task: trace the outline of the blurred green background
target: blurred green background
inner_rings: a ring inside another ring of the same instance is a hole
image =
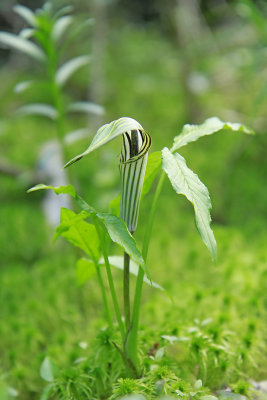
[[[257,133],[254,137],[226,133],[204,138],[182,150],[188,164],[208,187],[211,195],[213,227],[218,244],[218,264],[214,266],[195,228],[192,208],[183,197],[178,197],[166,181],[155,222],[148,263],[153,279],[168,289],[175,301],[175,306],[162,294],[145,287],[144,306],[141,321],[143,328],[151,327],[151,338],[145,339],[148,349],[164,334],[181,333],[199,319],[213,318],[210,330],[233,332],[229,341],[235,365],[227,380],[249,379],[262,380],[267,378],[267,268],[267,156],[266,116],[267,96],[267,5],[265,1],[235,0],[148,0],[72,0],[73,16],[94,17],[94,22],[82,38],[67,48],[67,57],[83,54],[92,54],[92,62],[72,76],[67,86],[68,95],[78,99],[93,101],[105,107],[105,114],[101,116],[75,114],[65,123],[66,132],[88,125],[88,136],[64,147],[66,161],[86,148],[99,125],[124,116],[136,118],[152,136],[152,152],[170,145],[185,123],[201,123],[208,117],[217,116],[224,121],[245,123]],[[53,229],[46,220],[42,207],[43,193],[26,195],[26,190],[35,183],[39,183],[40,156],[44,143],[56,138],[55,123],[38,116],[18,116],[15,109],[28,102],[43,102],[47,95],[38,88],[14,94],[15,84],[43,75],[40,67],[21,53],[0,47],[0,324],[0,381],[18,390],[20,399],[38,399],[44,384],[39,376],[40,363],[47,354],[64,366],[89,352],[78,344],[83,341],[90,343],[104,323],[100,294],[93,279],[81,287],[77,286],[75,267],[77,253],[62,240],[52,245]],[[71,179],[78,191],[94,206],[104,210],[119,191],[118,159],[120,146],[118,142],[107,146],[71,168]],[[26,25],[12,10],[17,1],[0,0],[0,30],[16,33]],[[143,225],[153,197],[150,193],[142,204],[139,228],[136,234],[138,245],[142,242]],[[207,382],[211,388],[228,382],[216,380],[212,368],[208,372]],[[43,5],[43,1],[27,0],[19,2],[34,10]],[[121,275],[115,271],[117,288],[121,288]],[[68,3],[54,1],[58,8]]]

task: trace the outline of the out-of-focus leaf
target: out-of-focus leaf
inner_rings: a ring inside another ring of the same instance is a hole
[[[148,156],[148,158],[146,170],[143,187],[142,195],[144,195],[148,193],[151,187],[158,172],[159,172],[161,168],[162,158],[161,153],[162,152],[159,151],[152,153]]]
[[[210,227],[211,218],[210,215],[211,204],[208,190],[195,173],[187,167],[185,160],[182,156],[177,153],[173,155],[167,147],[162,150],[162,169],[166,172],[173,187],[176,192],[185,196],[193,205],[195,211],[196,223],[198,229],[203,241],[210,251],[213,261],[216,261],[216,241],[213,232]]]
[[[73,17],[69,16],[70,15],[65,15],[56,20],[56,21],[53,27],[51,35],[54,41],[57,42],[62,38],[62,37],[73,21]]]
[[[55,378],[57,373],[57,367],[53,361],[48,357],[46,357],[43,361],[40,368],[40,374],[41,378],[48,382],[52,382]]]
[[[32,28],[26,28],[22,30],[19,34],[20,37],[25,39],[29,39],[33,37],[36,30]]]
[[[27,81],[19,82],[14,88],[14,92],[17,93],[21,93],[28,89],[30,87],[34,84],[34,81],[31,80]]]
[[[54,241],[60,235],[63,237],[75,246],[81,248],[91,259],[98,260],[100,255],[99,253],[100,245],[98,235],[94,226],[84,221],[88,214],[83,212],[79,214],[77,214],[70,210],[65,208],[61,208],[61,223],[57,228],[54,237]]]
[[[68,14],[72,13],[74,9],[75,8],[71,5],[66,6],[61,8],[55,13],[54,17],[57,19],[62,16]]]
[[[244,125],[238,123],[222,122],[218,117],[213,117],[206,120],[203,124],[199,125],[192,125],[186,124],[183,128],[182,132],[174,138],[174,142],[170,152],[173,152],[191,142],[195,141],[201,137],[219,132],[225,130],[244,133],[249,134],[255,133]]]
[[[59,86],[63,86],[74,73],[80,68],[88,64],[91,60],[92,59],[88,56],[84,55],[72,59],[63,64],[58,70],[56,74],[56,79],[55,77],[56,82]]]
[[[103,106],[90,102],[84,102],[80,101],[82,102],[75,102],[71,103],[68,107],[68,111],[70,112],[74,112],[91,113],[98,115],[103,115],[105,112],[105,110]]]
[[[31,11],[28,7],[21,5],[15,5],[13,8],[14,12],[21,16],[29,25],[35,27],[36,25],[36,19],[35,15],[32,10]]]
[[[89,136],[91,132],[87,129],[89,128],[82,128],[74,131],[68,132],[64,137],[64,142],[69,145],[74,143],[79,140]]]
[[[78,285],[82,285],[87,281],[89,280],[95,275],[96,271],[94,263],[90,260],[85,258],[82,258],[78,260],[76,264],[76,273],[77,281]]]
[[[30,115],[34,115],[43,116],[51,119],[54,120],[57,118],[58,114],[57,110],[53,107],[48,104],[38,103],[32,103],[34,104],[29,104],[21,107],[16,110],[16,114],[22,116]]]
[[[8,47],[9,47],[24,53],[33,58],[41,62],[45,61],[46,57],[45,53],[35,44],[21,37],[15,35],[15,34],[4,32],[0,32],[0,42]]]
[[[72,197],[76,197],[76,192],[73,186],[70,184],[64,186],[54,187],[50,185],[40,184],[38,184],[28,190],[27,193],[28,193],[40,190],[45,190],[52,189],[57,195],[62,194],[68,194],[72,196]]]

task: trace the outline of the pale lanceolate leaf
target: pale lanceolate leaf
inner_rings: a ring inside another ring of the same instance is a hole
[[[195,173],[187,167],[185,160],[182,156],[177,153],[173,155],[167,147],[162,150],[162,169],[166,172],[173,187],[178,194],[185,195],[189,201],[193,204],[195,212],[196,224],[203,241],[208,248],[214,261],[216,260],[216,241],[213,232],[210,227],[211,218],[210,215],[211,204],[208,190]]]
[[[88,223],[83,220],[88,217],[88,214],[84,212],[77,214],[71,210],[65,208],[61,208],[60,224],[57,228],[54,237],[54,241],[59,237],[57,236],[62,236],[72,244],[77,247],[81,249],[91,258],[96,261],[98,260],[100,255],[99,253],[100,245],[98,235],[96,229],[93,225]]]
[[[57,19],[62,16],[66,14],[69,14],[73,12],[74,8],[73,6],[69,5],[64,7],[63,7],[58,10],[55,14],[54,17]]]
[[[203,136],[209,135],[225,130],[237,132],[242,132],[247,134],[251,134],[255,133],[244,125],[238,123],[222,122],[218,117],[213,117],[206,120],[203,124],[199,125],[190,125],[188,124],[184,126],[182,131],[179,135],[174,138],[174,142],[171,151],[173,152],[191,142],[195,141],[199,138]]]
[[[131,257],[134,262],[141,266],[150,280],[150,274],[147,268],[143,258],[141,254],[136,245],[135,240],[128,230],[128,229],[124,221],[117,217],[111,214],[105,213],[97,213],[96,215],[106,228],[112,241],[116,243],[123,248],[126,253]]]
[[[54,41],[57,42],[58,42],[69,27],[71,24],[74,18],[68,15],[67,15],[59,18],[55,23],[53,27],[51,35]]]
[[[14,88],[14,92],[17,93],[21,93],[28,89],[30,87],[34,84],[34,81],[31,80],[27,81],[19,82]]]
[[[68,106],[68,110],[69,112],[73,112],[92,113],[98,115],[103,115],[105,112],[104,107],[100,105],[90,102],[73,102]]]
[[[46,117],[51,119],[54,120],[57,118],[58,114],[57,110],[52,106],[48,104],[39,103],[35,103],[33,104],[29,104],[21,107],[16,110],[16,114],[23,116],[24,115],[37,115]]]
[[[57,366],[55,365],[53,361],[51,361],[49,357],[46,357],[43,361],[40,368],[40,374],[41,378],[48,382],[52,382],[55,378],[57,373]]]
[[[56,82],[59,86],[63,86],[72,75],[73,74],[80,68],[88,64],[91,60],[90,56],[84,55],[72,59],[63,64],[58,70],[56,74],[56,79],[55,77]]]
[[[32,10],[29,9],[29,8],[22,5],[15,5],[13,8],[14,12],[15,12],[19,15],[31,26],[35,27],[36,25],[36,18]]]
[[[0,32],[0,43],[1,43],[16,50],[20,51],[30,56],[39,61],[44,62],[46,58],[45,53],[35,44],[21,37],[15,35],[11,33],[4,32]]]
[[[32,28],[26,28],[22,30],[19,34],[20,37],[25,39],[29,39],[33,37],[35,32],[36,32],[36,30]]]
[[[76,192],[73,186],[70,184],[64,186],[54,187],[50,185],[40,184],[38,184],[28,190],[27,193],[30,193],[35,191],[42,190],[52,189],[57,195],[62,194],[68,194],[75,198],[76,196]]]
[[[146,135],[147,135],[142,126],[135,120],[131,118],[124,117],[107,124],[103,125],[97,132],[93,140],[88,149],[68,162],[65,166],[66,167],[74,163],[79,160],[84,156],[89,154],[98,148],[104,145],[119,136],[128,131],[136,130],[140,130]]]
[[[89,128],[81,128],[67,133],[64,137],[64,143],[68,144],[69,145],[74,143],[81,139],[82,139],[89,136],[91,132],[87,129]]]

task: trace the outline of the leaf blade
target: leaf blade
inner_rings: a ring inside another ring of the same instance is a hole
[[[44,52],[35,44],[21,37],[17,36],[14,34],[6,32],[0,32],[0,43],[19,51],[24,53],[29,56],[41,62],[43,62],[46,60],[46,56]]]
[[[76,192],[73,186],[70,184],[64,186],[54,187],[50,185],[40,184],[38,184],[28,190],[27,189],[27,193],[30,193],[35,191],[42,190],[52,189],[57,195],[62,194],[68,194],[75,198],[76,196]]]
[[[90,63],[91,59],[90,56],[84,55],[83,56],[79,56],[69,60],[60,67],[57,72],[56,75],[55,79],[57,84],[62,87],[75,72],[80,68]]]
[[[244,125],[238,123],[224,122],[216,117],[212,117],[206,120],[205,120],[203,124],[197,125],[191,125],[187,124],[183,127],[182,131],[179,135],[174,138],[174,142],[170,152],[175,152],[175,151],[191,142],[193,142],[197,140],[201,137],[217,133],[223,130],[229,130],[235,132],[242,132],[248,134],[253,134],[255,133]]]
[[[76,162],[85,156],[119,136],[123,134],[124,132],[134,130],[141,130],[144,134],[148,135],[140,124],[136,120],[127,117],[123,117],[102,126],[97,132],[89,147],[82,153],[78,155],[69,161],[64,167],[64,168],[69,166]]]
[[[168,176],[173,187],[176,192],[185,196],[193,205],[195,212],[196,224],[201,237],[211,254],[213,261],[216,261],[216,256],[217,250],[216,241],[213,232],[210,227],[211,218],[210,215],[211,204],[208,190],[195,173],[187,167],[185,160],[182,156],[177,153],[174,156],[168,148],[164,148],[162,151],[162,167]]]

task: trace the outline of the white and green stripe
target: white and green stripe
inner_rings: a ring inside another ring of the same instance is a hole
[[[146,132],[139,130],[134,130],[123,133],[123,147],[121,153],[120,163],[121,185],[120,218],[125,221],[129,231],[133,233],[136,229],[141,195],[147,162],[148,150],[151,144],[151,138]]]

